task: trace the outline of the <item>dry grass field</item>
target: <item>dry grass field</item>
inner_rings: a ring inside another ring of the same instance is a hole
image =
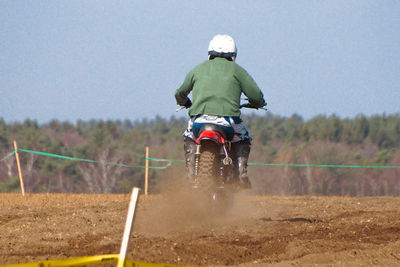
[[[400,197],[320,197],[314,196],[294,197],[238,195],[229,214],[216,218],[201,210],[190,196],[177,193],[167,193],[160,195],[140,196],[136,217],[128,255],[128,259],[151,262],[200,265],[261,266],[268,264],[275,266],[338,266],[391,266],[400,265]],[[29,194],[24,197],[18,194],[0,194],[0,264],[31,262],[41,260],[119,253],[119,249],[129,202],[129,195],[113,195],[45,194]]]

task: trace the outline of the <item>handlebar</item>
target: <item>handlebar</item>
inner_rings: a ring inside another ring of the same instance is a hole
[[[176,110],[176,112],[179,112],[181,110],[186,109],[186,107],[182,106],[178,107]]]
[[[263,107],[259,108],[258,108],[254,106],[249,103],[245,103],[240,105],[240,109],[243,108],[258,109],[256,110],[261,109],[262,109],[266,111],[267,111],[267,108],[264,107],[268,104],[266,102]],[[180,107],[176,109],[176,113],[177,112],[181,110],[186,109],[186,107],[184,106],[180,106]]]
[[[255,109],[259,110],[257,109],[262,109],[266,111],[267,111],[267,108],[264,107],[268,104],[266,103],[261,107],[256,107],[252,105],[249,103],[243,103],[245,104],[241,104],[240,107],[241,108],[246,108]]]

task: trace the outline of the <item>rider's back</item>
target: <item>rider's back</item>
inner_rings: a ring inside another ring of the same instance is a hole
[[[240,96],[243,92],[248,98],[250,103],[257,107],[261,107],[264,103],[263,96],[258,86],[247,72],[241,67],[235,63],[224,58],[217,57],[213,59],[205,61],[197,66],[188,73],[182,86],[176,91],[175,96],[178,102],[185,103],[187,95],[192,91],[192,95],[193,103],[189,110],[189,115],[192,116],[202,114],[222,116],[240,116]]]

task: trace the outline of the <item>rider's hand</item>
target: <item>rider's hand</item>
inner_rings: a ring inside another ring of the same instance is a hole
[[[186,103],[184,105],[185,108],[190,108],[192,104],[191,100],[188,98],[187,97]]]

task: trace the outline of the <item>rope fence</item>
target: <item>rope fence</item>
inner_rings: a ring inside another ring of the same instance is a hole
[[[121,167],[134,168],[145,168],[147,166],[139,165],[129,165],[120,163],[104,162],[97,161],[93,160],[67,156],[50,153],[31,150],[17,148],[1,159],[0,158],[0,162],[6,160],[12,156],[18,151],[28,153],[49,157],[74,161],[79,161],[98,164],[112,165]],[[247,164],[250,166],[270,166],[293,167],[310,167],[333,168],[360,168],[389,169],[400,168],[400,166],[394,166],[372,165],[346,165],[324,164],[302,164],[280,163],[251,163],[251,162]],[[155,158],[149,157],[145,157],[145,161],[146,160],[157,162],[168,162],[163,166],[148,166],[147,168],[152,169],[156,169],[160,170],[165,169],[171,166],[173,162],[177,162],[184,163],[186,160],[174,159]]]
[[[31,150],[17,148],[6,156],[4,158],[0,159],[0,162],[5,160],[9,158],[15,154],[17,152],[22,152],[34,154],[49,157],[74,161],[79,161],[98,164],[112,165],[121,167],[134,168],[146,168],[146,166],[138,165],[128,165],[119,163],[105,162],[95,161],[95,160],[79,158],[61,155],[50,153]],[[154,161],[160,161],[168,162],[166,165],[162,166],[150,166],[147,168],[154,169],[165,169],[170,166],[172,165],[172,160],[158,159],[154,159]]]
[[[145,156],[146,164],[145,166],[141,165],[130,165],[119,163],[97,161],[90,159],[79,158],[38,151],[23,149],[18,148],[16,143],[14,140],[14,145],[15,149],[5,156],[0,159],[0,162],[7,160],[15,154],[16,159],[19,171],[19,176],[21,187],[21,191],[24,196],[24,190],[22,174],[19,161],[18,152],[30,153],[42,156],[74,161],[79,161],[89,163],[107,165],[111,165],[120,167],[133,168],[141,168],[145,169],[145,194],[147,197],[148,191],[148,170],[151,169],[159,170],[163,170],[171,166],[173,162],[185,163],[185,160],[176,159],[172,159],[156,158],[149,157],[149,149],[150,148],[146,147],[146,152]],[[303,164],[281,163],[248,163],[249,166],[269,166],[292,167],[308,167],[331,168],[354,168],[387,169],[400,169],[400,166],[369,165],[348,165],[326,164]],[[160,162],[165,162],[166,164],[162,166],[149,166],[149,161]]]
[[[120,163],[104,162],[97,161],[93,160],[67,156],[50,153],[31,150],[17,148],[8,154],[0,160],[0,162],[6,160],[14,155],[17,151],[22,152],[40,155],[43,156],[74,161],[79,161],[98,164],[112,165],[121,167],[134,168],[145,168],[147,166],[139,165],[129,165]],[[251,163],[251,162],[247,164],[250,166],[270,166],[293,167],[311,167],[334,168],[371,168],[380,169],[378,168],[387,169],[400,168],[400,166],[394,166],[372,165],[354,165],[316,164],[302,164],[280,163]],[[153,161],[158,162],[167,162],[167,164],[163,166],[148,166],[147,168],[152,169],[156,169],[160,170],[165,169],[171,166],[173,162],[177,162],[184,163],[186,160],[174,159],[155,158],[149,157],[145,157],[145,160]]]
[[[400,168],[400,166],[392,166],[372,165],[338,165],[318,164],[300,164],[280,163],[248,163],[249,166],[273,166],[294,167],[312,167],[333,168],[383,168],[387,169],[394,168]],[[145,158],[152,161],[160,161],[179,162],[185,162],[184,160],[172,159],[151,158],[149,157],[150,158]]]
[[[9,158],[14,155],[15,151],[16,150],[13,151],[1,159],[0,158],[0,162],[5,160]]]

